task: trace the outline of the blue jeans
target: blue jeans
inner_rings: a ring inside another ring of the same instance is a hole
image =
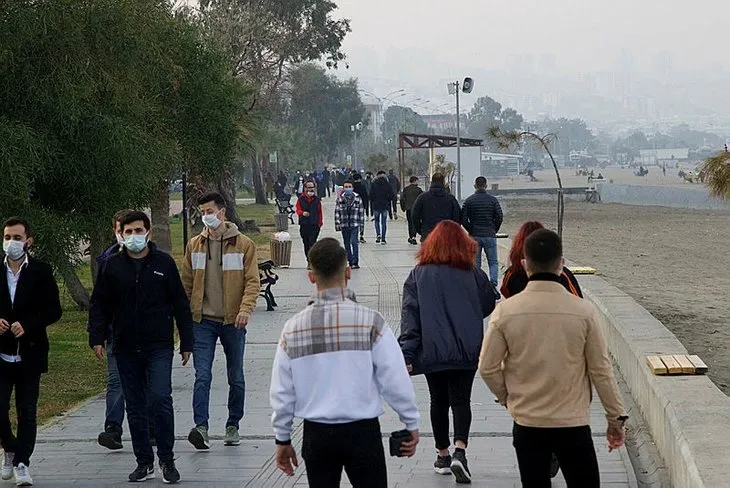
[[[376,236],[380,236],[382,240],[386,240],[387,227],[387,223],[389,214],[388,210],[378,211],[377,209],[374,213],[374,224]]]
[[[486,251],[489,270],[489,275],[490,279],[494,284],[498,284],[498,275],[499,269],[498,260],[497,239],[492,237],[473,237],[477,243],[477,249],[476,264],[477,268],[481,268],[482,260],[482,250]]]
[[[215,354],[216,345],[219,338],[223,347],[226,359],[227,377],[229,386],[228,405],[228,419],[225,427],[232,426],[238,428],[244,413],[245,385],[243,364],[246,332],[245,328],[237,329],[233,324],[225,325],[221,323],[203,319],[201,323],[194,324],[194,343],[193,360],[195,371],[195,379],[192,405],[195,425],[208,428],[210,392],[212,377],[212,366]]]
[[[107,355],[107,389],[105,398],[106,402],[105,425],[105,429],[110,426],[117,427],[121,433],[124,419],[125,399],[117,363],[117,358],[113,351],[113,340],[110,332],[106,347]],[[148,413],[150,421],[151,437],[154,437],[154,416],[151,402],[148,402]]]
[[[148,409],[148,402],[152,405],[153,421],[156,428],[157,453],[160,461],[169,461],[174,459],[173,447],[175,438],[173,401],[172,400],[172,361],[174,353],[172,349],[156,349],[140,352],[115,354],[124,394],[133,448],[137,463],[146,465],[154,463],[154,455],[150,442],[150,421]]]
[[[352,266],[359,264],[359,227],[342,228],[343,243],[347,253],[348,263]]]

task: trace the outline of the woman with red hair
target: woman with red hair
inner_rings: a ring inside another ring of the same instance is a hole
[[[500,290],[502,294],[506,299],[524,290],[528,282],[528,278],[522,264],[524,257],[524,244],[527,237],[535,231],[545,227],[539,222],[535,221],[528,221],[521,226],[514,238],[513,242],[509,255],[510,266],[505,273]],[[565,287],[568,292],[579,297],[583,298],[582,292],[576,278],[568,268],[564,267],[560,279],[561,284]]]
[[[458,484],[472,481],[465,454],[471,422],[471,393],[484,333],[484,320],[493,310],[497,298],[489,279],[482,269],[475,267],[477,245],[460,225],[451,220],[443,220],[429,234],[417,256],[418,263],[404,283],[400,343],[410,374],[425,374],[430,394],[430,414],[435,443],[438,455],[433,469],[440,474],[454,474]],[[449,437],[449,408],[452,412],[455,450],[452,458],[449,452],[451,445]]]

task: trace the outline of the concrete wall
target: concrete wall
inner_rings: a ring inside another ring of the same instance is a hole
[[[653,440],[669,471],[673,488],[717,488],[730,486],[730,400],[705,376],[655,376],[647,366],[645,356],[655,354],[687,354],[686,349],[668,329],[628,295],[598,276],[578,276],[585,296],[594,303],[597,308],[610,353],[618,366],[648,426]],[[506,256],[511,242],[507,239],[500,239],[500,255]]]
[[[717,199],[711,198],[705,189],[634,185],[614,184],[606,182],[596,184],[603,203],[617,203],[642,206],[659,206],[707,210],[721,210],[730,211],[730,204]]]

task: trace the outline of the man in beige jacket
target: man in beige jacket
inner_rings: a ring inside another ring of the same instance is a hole
[[[227,376],[229,386],[228,405],[229,414],[226,424],[224,444],[228,446],[240,445],[239,425],[244,413],[245,383],[243,365],[246,331],[250,316],[256,304],[260,288],[260,282],[255,244],[240,232],[234,224],[225,221],[225,201],[219,193],[211,193],[201,197],[198,202],[205,228],[202,233],[192,238],[186,249],[182,278],[183,284],[190,302],[194,323],[194,344],[193,357],[195,372],[193,399],[193,414],[195,425],[187,438],[196,449],[203,450],[210,448],[208,429],[210,392],[212,377],[212,367],[217,343],[220,338],[226,358]]]
[[[561,239],[554,232],[543,229],[532,233],[526,241],[524,266],[530,281],[523,292],[498,304],[490,319],[489,327],[484,339],[479,366],[481,376],[500,404],[506,406],[514,418],[513,437],[523,488],[550,487],[550,464],[553,451],[558,459],[568,486],[578,488],[596,488],[600,486],[599,471],[589,423],[589,410],[594,386],[605,409],[608,423],[607,437],[610,450],[622,447],[625,437],[624,423],[627,418],[613,373],[605,341],[599,327],[597,311],[591,303],[568,293],[558,280],[563,267]]]

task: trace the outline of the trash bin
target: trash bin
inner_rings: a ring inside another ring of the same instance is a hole
[[[288,229],[288,215],[285,213],[276,213],[274,217],[275,217],[275,227],[278,232],[287,231]]]
[[[275,239],[270,242],[270,247],[271,259],[277,267],[289,267],[291,263],[292,240],[279,240]]]

